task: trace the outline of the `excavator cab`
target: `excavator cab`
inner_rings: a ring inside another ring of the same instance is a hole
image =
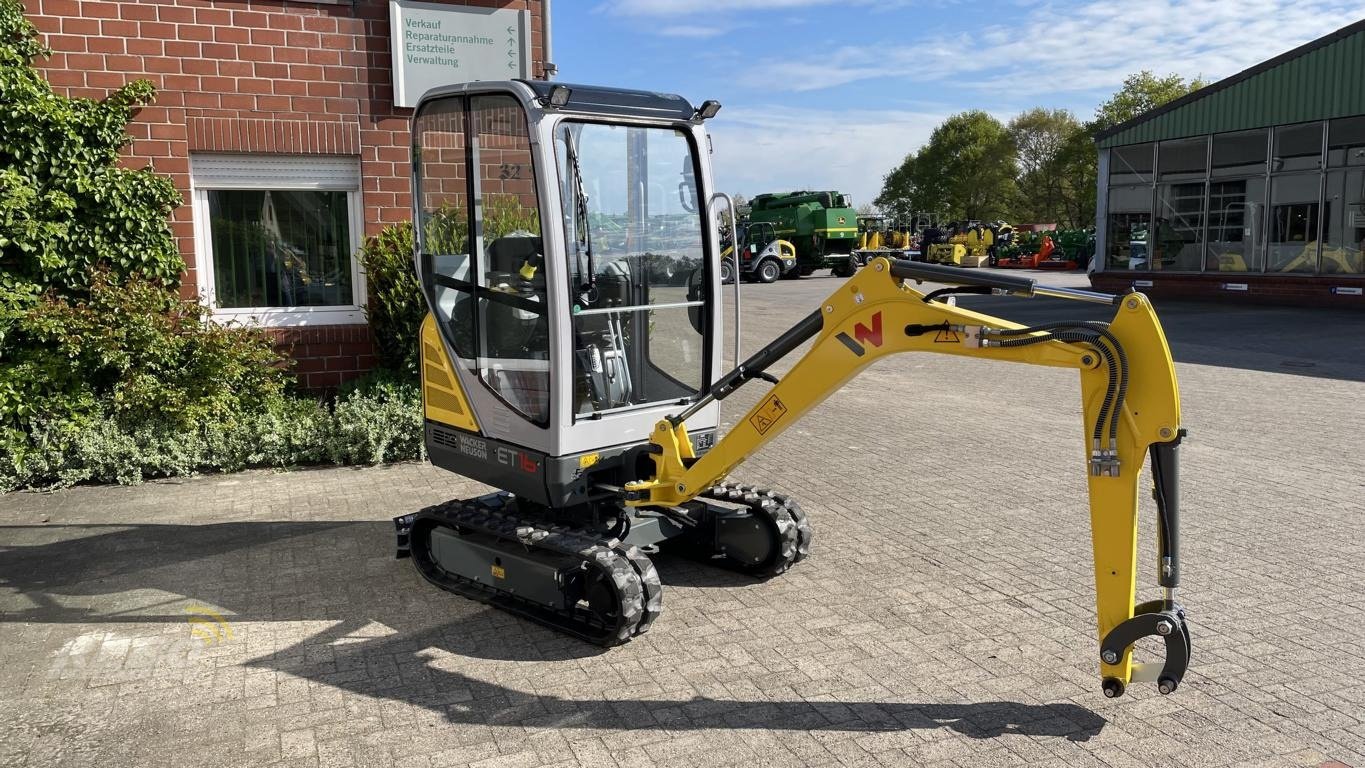
[[[593,484],[618,479],[616,467],[631,460],[659,417],[705,393],[719,371],[718,248],[705,194],[711,179],[701,149],[706,145],[697,110],[680,97],[527,81],[459,86],[430,92],[416,108],[413,125],[413,180],[418,274],[431,311],[421,335],[427,447],[433,463],[551,508],[568,507],[591,500]],[[718,408],[699,415],[698,448],[712,440]]]
[[[1164,694],[1178,687],[1189,659],[1190,637],[1175,591],[1180,571],[1178,555],[1180,407],[1174,365],[1151,303],[1138,293],[1119,296],[1037,285],[1033,279],[876,256],[791,328],[728,371],[722,367],[720,298],[723,252],[715,223],[726,195],[713,194],[704,122],[720,109],[715,101],[696,107],[676,95],[535,81],[458,84],[428,92],[417,106],[412,125],[414,263],[428,308],[419,339],[426,448],[432,463],[493,487],[487,495],[450,501],[395,518],[399,556],[410,556],[422,577],[445,590],[490,604],[593,643],[616,646],[648,630],[663,609],[662,586],[649,556],[660,549],[762,578],[777,576],[809,555],[813,530],[803,510],[784,494],[729,482],[730,473],[880,357],[895,353],[945,354],[1068,368],[1079,373],[1085,441],[1074,466],[1087,475],[1103,691],[1115,697],[1133,680],[1153,680]],[[1053,296],[1109,305],[1116,314],[1106,323],[1061,320],[1025,326],[956,306],[951,296],[962,293]],[[1149,456],[1156,509],[1158,599],[1136,603],[1138,494]],[[754,380],[772,386],[721,437],[717,433],[720,402]],[[1133,645],[1147,635],[1165,638],[1166,659],[1161,665],[1133,663]],[[801,357],[780,379],[769,370],[802,347]],[[914,287],[925,280],[943,287],[922,292]]]

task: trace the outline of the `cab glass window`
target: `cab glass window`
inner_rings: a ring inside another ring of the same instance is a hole
[[[575,411],[579,416],[661,402],[684,402],[701,392],[706,376],[704,211],[695,177],[695,157],[686,132],[667,128],[567,122],[557,128],[555,135],[573,319]]]

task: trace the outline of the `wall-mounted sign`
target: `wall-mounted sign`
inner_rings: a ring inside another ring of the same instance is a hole
[[[412,0],[390,0],[391,41],[395,106],[412,108],[427,90],[438,86],[481,80],[504,80],[531,77],[531,21],[529,12],[524,10],[480,8]]]

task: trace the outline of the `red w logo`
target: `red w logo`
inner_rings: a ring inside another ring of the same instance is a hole
[[[856,322],[853,330],[855,339],[842,332],[836,333],[836,338],[858,356],[864,356],[866,349],[861,343],[865,342],[879,348],[883,343],[882,314],[879,310],[872,316],[871,328]]]
[[[879,347],[883,344],[882,321],[882,313],[879,311],[872,316],[872,327],[869,328],[860,323],[856,323],[854,327],[854,337],[857,342],[868,342],[875,347]]]

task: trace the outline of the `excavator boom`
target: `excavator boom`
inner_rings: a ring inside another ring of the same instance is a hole
[[[1189,658],[1189,637],[1182,608],[1173,600],[1178,580],[1178,446],[1182,436],[1178,388],[1171,355],[1159,322],[1148,299],[1139,293],[1117,296],[1039,286],[1030,278],[877,258],[835,291],[813,313],[721,379],[707,396],[681,414],[660,421],[653,432],[655,477],[625,486],[626,503],[636,507],[677,508],[710,491],[735,468],[880,357],[901,352],[931,352],[1075,369],[1080,373],[1087,456],[1075,465],[1086,472],[1089,490],[1101,671],[1105,695],[1118,696],[1130,681],[1154,680],[1163,694],[1176,690]],[[1110,323],[1059,322],[1027,327],[943,302],[945,294],[992,292],[1020,295],[1048,294],[1112,304],[1116,313]],[[755,377],[771,381],[774,387],[707,452],[697,457],[687,433],[686,418],[713,400],[721,400]],[[1139,477],[1146,455],[1151,454],[1157,504],[1158,583],[1164,590],[1162,598],[1135,606]],[[1160,666],[1133,663],[1132,643],[1150,634],[1166,640],[1166,661]],[[812,338],[812,346],[780,381],[766,371],[770,366]],[[959,286],[925,294],[906,284],[907,280],[927,280]]]

